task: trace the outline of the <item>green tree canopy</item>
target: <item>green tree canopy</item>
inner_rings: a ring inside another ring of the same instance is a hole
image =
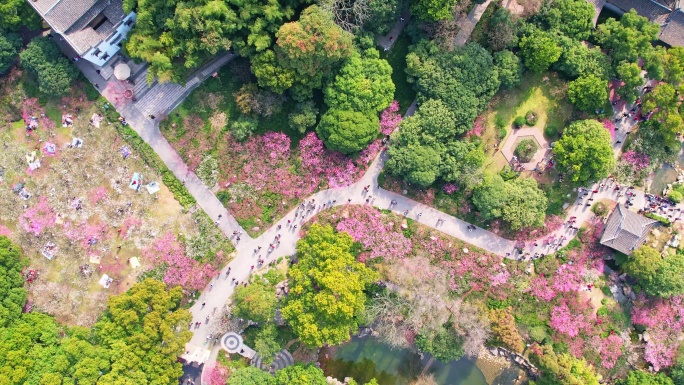
[[[662,373],[650,373],[639,370],[633,370],[628,373],[626,378],[616,381],[616,385],[675,385],[672,379],[668,377]]]
[[[347,154],[358,152],[367,146],[379,133],[379,124],[377,115],[369,115],[357,111],[334,109],[329,109],[322,117],[316,129],[316,131],[321,139],[329,149]]]
[[[619,95],[630,103],[633,103],[639,95],[637,88],[644,84],[644,80],[641,74],[641,68],[635,63],[624,62],[617,66],[616,70],[618,78],[625,83],[625,84],[616,90]]]
[[[275,377],[276,385],[327,385],[326,377],[321,369],[312,365],[292,365],[280,370],[276,372]]]
[[[509,89],[513,88],[520,84],[522,76],[522,69],[523,69],[521,61],[514,53],[508,50],[504,50],[494,54],[494,60],[496,64],[502,88]]]
[[[18,31],[21,26],[26,26],[30,30],[39,29],[41,20],[38,15],[27,1],[21,0],[0,0],[0,30]]]
[[[297,242],[297,255],[298,263],[289,268],[288,275],[290,286],[290,292],[281,314],[302,342],[309,346],[336,345],[348,340],[351,334],[358,329],[358,318],[364,310],[365,298],[364,291],[367,285],[377,279],[377,274],[356,260],[350,252],[354,240],[346,233],[336,233],[331,226],[323,226],[314,223],[308,231],[306,236]]]
[[[615,163],[611,137],[609,133],[600,122],[593,120],[574,121],[565,130],[561,139],[557,141],[553,151],[556,155],[557,165],[560,171],[568,174],[571,180],[577,184],[581,184],[602,179],[608,176],[614,167]]]
[[[439,178],[449,182],[459,181],[479,168],[484,161],[484,154],[480,146],[472,142],[459,140],[457,136],[463,133],[462,126],[455,124],[454,114],[441,100],[429,100],[422,104],[414,115],[403,120],[400,124],[400,129],[392,135],[391,146],[388,152],[389,158],[386,164],[387,170],[394,175],[400,176],[411,183],[416,183],[422,186],[429,186]]]
[[[6,326],[18,319],[21,314],[22,310],[27,298],[27,293],[23,286],[24,282],[22,275],[22,269],[28,265],[28,260],[21,255],[18,246],[12,244],[12,243],[6,236],[0,236],[0,327]]]
[[[682,261],[682,255],[678,254],[676,256],[662,257],[658,251],[648,246],[643,246],[633,252],[625,266],[625,271],[637,279],[640,285],[647,294],[667,298],[673,295],[678,295],[684,293],[684,261]]]
[[[440,48],[433,42],[422,39],[407,56],[407,66],[406,71],[418,94],[418,100],[421,105],[430,99],[439,99],[450,109],[456,118],[455,122],[460,132],[464,132],[472,128],[474,120],[486,107],[491,99],[498,90],[500,83],[497,69],[490,54],[478,44],[474,43],[448,51]]]
[[[541,72],[547,69],[560,58],[562,51],[561,47],[558,45],[550,33],[541,30],[535,29],[532,33],[522,38],[519,44],[521,50],[521,54],[524,60],[525,67],[535,72]]]
[[[653,41],[657,40],[660,27],[656,24],[649,22],[647,18],[639,15],[633,9],[623,15],[619,21],[612,18],[607,19],[604,23],[598,25],[595,37],[599,44],[603,47],[611,50],[610,54],[616,64],[623,61],[636,62],[638,58],[648,54],[653,48],[651,44]]]
[[[447,325],[435,331],[423,331],[417,335],[415,341],[416,347],[420,350],[431,354],[440,361],[447,362],[461,358],[464,354],[463,343],[463,339],[451,325]]]
[[[156,0],[124,0],[124,12],[137,11],[136,23],[126,45],[126,49],[132,57],[150,62],[149,82],[157,75],[160,81],[184,81],[183,77],[188,69],[196,68],[213,55],[234,47],[244,56],[249,56],[272,47],[275,33],[281,25],[293,16],[297,1],[279,3],[278,0],[249,1],[233,0],[222,1],[212,0],[185,0],[174,2],[167,2]]]
[[[595,12],[593,5],[584,0],[555,0],[548,11],[544,15],[545,20],[551,28],[559,31],[566,35],[579,40],[587,40],[593,27],[593,20]]]
[[[609,57],[603,53],[599,47],[589,48],[581,42],[561,34],[555,36],[556,43],[562,48],[562,53],[557,62],[553,64],[552,68],[562,73],[568,77],[574,79],[581,76],[588,75],[594,75],[602,79],[607,80],[611,77],[613,71]]]
[[[182,365],[176,360],[185,350],[185,344],[190,340],[192,333],[186,329],[192,318],[188,310],[181,308],[182,287],[167,288],[163,282],[147,279],[130,288],[127,292],[109,298],[107,309],[100,319],[94,326],[94,336],[97,343],[113,351],[110,371],[102,376],[99,381],[106,383],[127,383],[131,381],[138,383],[176,384],[178,379],[182,374]]]
[[[592,74],[582,76],[570,83],[568,89],[568,96],[570,101],[578,110],[587,112],[602,109],[608,100],[609,95],[608,86],[608,82]]]
[[[599,385],[600,376],[596,374],[594,368],[583,358],[576,358],[568,353],[555,353],[550,345],[543,345],[543,354],[536,356],[539,362],[539,366],[542,371],[542,375],[534,381],[530,381],[530,385]]]
[[[20,54],[21,65],[30,73],[37,78],[40,91],[46,94],[55,95],[64,95],[70,90],[72,81],[77,77],[78,71],[60,51],[54,42],[46,37],[35,37]]]
[[[275,49],[276,59],[274,63],[294,73],[294,82],[297,94],[301,98],[310,96],[313,89],[322,88],[323,80],[329,78],[336,67],[345,59],[351,56],[353,49],[353,35],[345,31],[335,23],[331,14],[318,6],[312,4],[302,12],[298,21],[287,23],[281,26],[276,35],[277,40]],[[258,73],[253,64],[253,70]],[[263,80],[259,78],[260,85]]]
[[[453,19],[452,9],[456,1],[454,0],[419,0],[411,2],[411,12],[418,18],[425,21],[437,21],[447,19]]]
[[[518,42],[518,26],[511,13],[508,9],[501,7],[495,10],[490,19],[487,28],[487,44],[489,48],[494,51],[500,51],[506,49],[514,48]]]
[[[473,190],[473,202],[484,219],[488,220],[501,218],[508,223],[513,230],[519,230],[523,228],[543,226],[548,200],[543,191],[539,189],[535,180],[531,178],[519,178],[508,181],[504,181],[498,174],[485,174],[484,181]]]
[[[21,45],[21,41],[18,35],[13,33],[4,33],[0,29],[0,75],[1,75],[7,72],[15,61],[18,55]]]
[[[385,59],[380,59],[378,51],[373,48],[365,51],[363,57],[358,53],[354,53],[344,64],[336,76],[334,81],[324,89],[325,103],[332,109],[340,109],[365,112],[369,115],[377,114],[390,105],[393,99],[395,88],[391,78],[392,69]]]
[[[240,368],[232,372],[225,385],[276,385],[275,378],[267,372],[253,366],[247,366],[249,367]]]
[[[246,287],[240,286],[236,287],[233,297],[233,314],[238,317],[259,323],[263,323],[272,321],[276,315],[277,301],[275,289],[269,285],[267,285],[261,280],[256,280]]]

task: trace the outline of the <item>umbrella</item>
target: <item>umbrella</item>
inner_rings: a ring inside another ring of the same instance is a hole
[[[131,73],[131,69],[130,68],[127,64],[123,63],[120,63],[115,66],[114,71],[114,76],[119,80],[125,80],[129,77]]]

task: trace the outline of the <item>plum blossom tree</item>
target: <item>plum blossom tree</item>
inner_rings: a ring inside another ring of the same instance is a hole
[[[49,205],[45,196],[38,197],[38,202],[26,210],[19,219],[20,224],[25,231],[34,235],[38,236],[45,230],[55,225],[56,219],[56,215],[54,211]]]

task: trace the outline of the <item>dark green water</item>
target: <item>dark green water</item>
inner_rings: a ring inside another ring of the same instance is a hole
[[[337,347],[333,357],[325,358],[325,351],[321,354],[320,358],[325,374],[336,378],[341,381],[346,377],[352,377],[358,382],[362,384],[373,378],[377,378],[379,385],[407,385],[421,373],[429,358],[421,360],[419,355],[405,349],[399,350],[392,349],[387,345],[374,338],[354,338],[347,344]],[[438,384],[447,385],[487,385],[484,376],[472,360],[466,358],[444,364],[434,359],[427,372],[434,376]]]

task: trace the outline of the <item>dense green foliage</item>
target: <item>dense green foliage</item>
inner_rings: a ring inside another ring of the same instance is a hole
[[[180,308],[182,289],[178,287],[169,290],[159,281],[147,280],[134,286],[125,294],[110,297],[106,311],[91,330],[82,327],[66,328],[56,323],[53,317],[39,313],[21,313],[26,296],[20,271],[27,262],[5,236],[0,238],[0,294],[4,297],[0,306],[0,382],[4,384],[43,385],[48,384],[93,384],[98,383],[121,384],[133,381],[137,384],[176,384],[183,371],[176,358],[183,352],[191,334],[186,327],[191,318],[190,313]]]
[[[4,33],[0,29],[0,75],[1,75],[7,72],[15,61],[21,46],[21,41],[18,35],[13,33]]]
[[[587,112],[597,110],[601,110],[608,100],[609,95],[608,86],[608,82],[594,75],[591,74],[582,76],[570,83],[568,89],[568,96],[571,102],[578,110]]]
[[[246,287],[242,286],[236,287],[233,297],[234,306],[233,309],[233,314],[241,318],[259,323],[265,323],[273,320],[276,314],[277,300],[274,289],[261,280],[256,280]]]
[[[623,62],[616,67],[616,72],[619,79],[625,84],[616,90],[619,95],[630,103],[633,103],[639,95],[639,93],[636,87],[640,87],[645,82],[641,75],[641,70],[636,63]]]
[[[422,20],[429,21],[437,21],[445,19],[452,19],[453,17],[452,8],[456,1],[454,0],[419,0],[411,2],[411,11],[413,15]]]
[[[27,293],[23,286],[22,269],[28,265],[28,260],[20,254],[20,250],[5,236],[0,236],[0,327],[5,327],[20,317],[23,306],[27,298]]]
[[[544,222],[548,201],[543,191],[539,189],[535,180],[531,178],[517,178],[505,182],[498,174],[485,175],[484,181],[473,190],[473,202],[484,219],[492,219],[501,218],[508,223],[513,230],[519,230],[524,228],[541,226]]]
[[[345,31],[335,23],[331,14],[323,9],[315,5],[307,8],[302,12],[298,21],[287,23],[281,26],[276,33],[277,42],[273,53],[266,51],[256,57],[252,64],[252,69],[262,87],[268,87],[277,92],[282,92],[294,86],[294,95],[301,100],[311,97],[313,89],[321,88],[324,81],[330,78],[333,74],[333,70],[345,59],[351,56],[353,49],[352,41],[353,35]]]
[[[367,49],[362,56],[356,52],[348,58],[333,81],[324,89],[325,103],[332,109],[342,109],[363,112],[369,115],[377,114],[390,105],[393,99],[395,88],[391,78],[392,69],[385,59],[380,59],[377,49]]]
[[[487,47],[494,51],[499,51],[512,48],[518,43],[518,39],[517,35],[518,31],[518,24],[514,19],[509,10],[505,8],[497,8],[493,13],[489,21],[486,33],[487,40],[486,43]]]
[[[419,103],[423,103],[430,99],[439,99],[451,110],[455,117],[458,130],[463,132],[472,128],[473,122],[477,115],[483,111],[498,89],[500,84],[498,73],[491,54],[477,44],[471,43],[464,47],[449,51],[440,48],[433,42],[422,39],[407,56],[407,72],[417,91]]]
[[[295,2],[286,2],[280,3],[276,0],[258,1],[231,1],[193,0],[174,2],[168,2],[153,0],[125,0],[124,5],[124,12],[137,11],[137,19],[134,29],[125,46],[130,56],[150,62],[149,82],[157,75],[160,81],[184,81],[183,76],[187,70],[197,67],[205,60],[218,53],[234,47],[243,55],[249,55],[269,48],[273,42],[273,36],[280,26],[294,15]]]
[[[606,22],[599,25],[595,34],[595,38],[602,47],[611,50],[610,54],[616,65],[623,61],[636,62],[638,58],[643,56],[653,49],[651,42],[657,39],[660,28],[658,25],[649,22],[647,18],[639,15],[633,10],[624,14],[619,21],[610,17]]]
[[[667,257],[662,257],[658,251],[648,246],[643,246],[633,252],[624,267],[626,272],[636,278],[641,286],[647,294],[666,298],[684,293],[684,261],[681,254]]]
[[[557,35],[555,38],[558,45],[562,48],[562,52],[557,62],[552,65],[552,68],[560,72],[569,78],[574,79],[581,76],[593,75],[601,79],[608,80],[612,73],[610,58],[606,55],[597,47],[589,48],[581,42],[563,35]]]
[[[322,117],[316,129],[317,134],[329,149],[346,154],[357,152],[366,147],[379,133],[379,125],[377,115],[373,115],[357,111],[337,109],[329,109]]]
[[[577,358],[567,353],[555,353],[549,344],[543,347],[543,354],[536,356],[539,362],[539,366],[542,370],[542,374],[538,379],[529,382],[532,385],[599,385],[599,378],[596,374],[593,367],[587,363],[585,359],[581,358]]]
[[[422,351],[432,354],[436,358],[444,362],[448,362],[452,360],[456,360],[462,357],[464,353],[463,346],[463,339],[452,327],[447,326],[427,334],[418,334],[415,339],[416,347]]]
[[[253,366],[249,366],[235,370],[232,372],[225,385],[275,385],[275,378],[265,371],[262,370]]]
[[[532,139],[524,139],[519,142],[514,151],[514,153],[518,158],[521,162],[525,163],[530,161],[538,150],[538,146],[536,140]]]
[[[331,227],[314,224],[309,229],[306,236],[297,242],[297,263],[288,270],[290,292],[282,312],[283,317],[290,325],[295,333],[304,344],[311,346],[336,345],[348,340],[353,332],[358,329],[358,318],[364,310],[365,296],[364,291],[367,285],[377,279],[377,274],[357,261],[350,252],[353,242],[352,238],[346,233],[336,233]]]
[[[639,370],[631,370],[625,379],[619,380],[616,383],[616,385],[674,385],[673,380],[662,373],[651,373]]]
[[[27,1],[21,0],[0,0],[0,30],[18,31],[21,26],[25,26],[31,29],[36,29],[40,27],[40,18]]]
[[[410,183],[415,183],[421,186],[429,186],[439,178],[451,182],[461,181],[476,171],[484,163],[484,154],[480,146],[472,142],[458,140],[458,135],[463,133],[462,126],[456,124],[453,112],[441,100],[427,100],[414,115],[403,120],[400,124],[400,129],[392,135],[392,145],[388,151],[389,159],[386,164],[386,168],[391,174],[400,176]]]
[[[505,89],[510,89],[519,85],[521,81],[523,68],[521,60],[512,52],[508,50],[503,50],[494,54],[494,60],[498,70],[499,78],[501,82],[501,87]]]
[[[530,34],[521,38],[519,45],[521,50],[521,54],[524,60],[525,67],[535,72],[541,72],[547,69],[560,58],[562,51],[561,47],[557,44],[552,35],[547,32],[536,29]]]
[[[20,54],[21,64],[29,73],[37,78],[39,89],[43,93],[57,96],[66,94],[70,89],[72,82],[78,76],[78,71],[60,51],[56,44],[51,40],[46,37],[37,37],[32,40]]]
[[[568,174],[571,180],[576,183],[581,184],[602,179],[608,176],[614,167],[615,162],[611,138],[609,133],[600,122],[593,120],[575,121],[566,128],[563,135],[553,149],[557,162],[557,166],[560,171]]]
[[[543,17],[551,29],[557,30],[570,37],[580,40],[586,40],[589,36],[593,27],[593,19],[595,12],[593,5],[584,0],[555,0],[547,11],[543,13]]]

